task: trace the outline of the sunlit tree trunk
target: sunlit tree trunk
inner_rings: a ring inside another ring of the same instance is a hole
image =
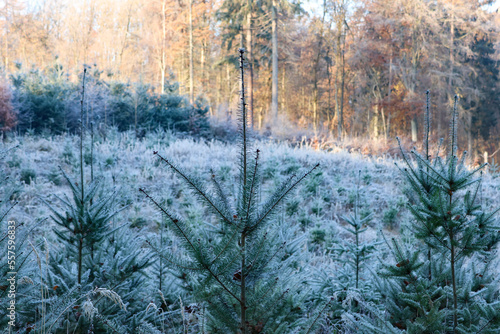
[[[272,88],[271,111],[271,116],[273,125],[276,126],[278,122],[278,22],[277,15],[278,5],[277,0],[272,0]]]
[[[319,69],[319,65],[321,54],[323,39],[323,30],[324,24],[327,8],[326,4],[326,0],[323,3],[323,14],[321,22],[320,32],[319,37],[317,54],[315,59],[314,68],[313,92],[313,128],[316,133],[319,121],[319,117],[318,113],[319,105],[318,107],[319,101],[318,79]]]
[[[253,51],[252,53],[253,45],[253,33],[252,10],[252,0],[248,0],[249,12],[247,15],[247,57],[249,76],[248,94],[249,98],[250,120],[250,125],[253,130],[254,127],[254,113],[253,88],[254,84],[253,69]]]
[[[418,138],[417,131],[417,121],[416,116],[414,116],[411,121],[411,134],[412,142],[417,142]]]
[[[189,0],[189,95],[191,104],[195,103],[194,102],[194,79],[193,58],[193,29],[192,8],[192,0]]]
[[[161,81],[161,89],[160,93],[163,94],[165,93],[165,82],[166,60],[166,52],[165,48],[166,32],[166,0],[163,0],[162,5],[162,52],[160,61]]]
[[[344,128],[344,124],[343,120],[344,116],[344,102],[345,80],[345,47],[346,31],[344,34],[343,44],[342,55],[341,60],[342,58],[342,66],[341,87],[341,93],[340,104],[339,125],[339,140],[341,140],[343,135]]]

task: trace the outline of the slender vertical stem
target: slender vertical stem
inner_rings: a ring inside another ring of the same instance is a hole
[[[161,256],[159,256],[160,265],[159,272],[159,290],[162,291],[162,285],[163,267],[163,257]],[[160,229],[160,249],[163,249],[163,224],[161,224]]]
[[[455,95],[452,119],[452,126],[450,135],[451,137],[451,154],[450,158],[453,159],[453,158],[456,154],[456,148],[457,142],[456,144],[457,128],[457,109],[458,95]]]
[[[246,256],[245,252],[246,252],[245,246],[246,238],[246,232],[243,232],[241,236],[241,250],[242,254],[241,267],[241,272],[240,303],[241,313],[240,326],[243,334],[247,334],[246,317],[246,277],[245,279],[246,273],[245,267],[246,265]]]
[[[358,170],[358,179],[356,195],[355,214],[355,220],[356,224],[355,228],[356,246],[356,264],[355,262],[356,268],[356,289],[358,288],[359,284],[359,266],[360,262],[359,245],[359,231],[360,227],[358,224],[359,220],[358,219],[359,197],[360,180],[361,176],[361,170]]]
[[[247,178],[247,142],[246,133],[247,121],[245,97],[244,74],[244,48],[239,48],[240,58],[241,91],[242,135],[243,147],[242,157],[243,159],[243,194],[246,194]],[[246,241],[246,231],[245,227],[241,233],[240,243],[241,251],[241,274],[240,297],[240,307],[241,311],[240,320],[240,328],[243,334],[247,334],[246,317],[246,278],[245,280],[246,272],[246,251],[245,247]],[[245,198],[241,199],[245,201]]]
[[[451,251],[451,272],[452,280],[453,296],[454,310],[453,319],[454,323],[453,328],[453,333],[455,333],[456,328],[458,324],[457,317],[457,311],[458,307],[457,298],[456,286],[455,267],[455,252],[454,239],[453,241],[454,236],[453,233],[450,233]]]
[[[80,173],[81,199],[83,205],[84,193],[84,182],[83,161],[83,147],[84,127],[83,123],[84,111],[84,107],[85,89],[86,67],[84,67],[83,77],[82,82],[82,89],[81,106],[80,131],[81,129],[80,136]]]
[[[247,132],[246,134],[247,128],[247,120],[246,109],[245,96],[244,73],[244,54],[245,50],[242,48],[239,49],[240,57],[240,64],[241,86],[241,103],[242,131],[243,159],[243,180],[244,186],[246,186],[247,180]]]
[[[426,160],[429,165],[430,162],[429,147],[430,125],[431,118],[430,113],[430,92],[428,89],[426,92],[426,104],[425,127],[425,140]],[[428,273],[429,281],[432,279],[432,267],[431,263],[432,255],[430,246],[428,246],[428,255],[427,253],[429,265]],[[426,181],[427,185],[429,185],[429,166],[426,167],[427,172]],[[429,191],[433,191],[430,188]]]
[[[340,111],[339,120],[340,128],[339,126],[340,131],[339,136],[339,142],[340,140],[341,142],[344,129],[343,121],[344,113],[344,102],[345,80],[345,47],[346,37],[347,31],[345,30],[343,38],[342,59],[342,68],[341,85],[340,106]],[[345,20],[345,13],[344,15],[344,22]]]
[[[450,260],[452,281],[453,297],[453,334],[455,334],[456,328],[458,324],[457,313],[458,306],[457,299],[456,285],[455,266],[456,259],[455,248],[455,242],[454,238],[455,236],[453,226],[450,226],[449,234],[451,249],[451,253]],[[453,200],[453,193],[450,186],[449,198],[449,209],[451,212]],[[452,132],[452,137],[455,137],[455,133],[454,128]],[[455,116],[453,116],[454,122],[455,124]],[[456,138],[451,138],[453,142]],[[453,159],[453,149],[451,159]],[[451,180],[449,185],[451,186]],[[451,216],[449,218],[451,221]]]
[[[78,245],[78,284],[81,284],[82,270],[82,255],[83,245],[83,241],[82,237],[80,237]]]
[[[360,258],[359,249],[359,226],[356,226],[356,289],[358,289],[359,281]]]

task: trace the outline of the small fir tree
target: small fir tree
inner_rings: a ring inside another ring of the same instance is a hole
[[[206,308],[208,325],[215,332],[250,333],[267,332],[271,333],[290,332],[300,313],[300,308],[293,304],[297,294],[291,292],[294,287],[286,284],[292,275],[291,262],[295,260],[286,243],[281,241],[280,232],[272,227],[275,223],[274,215],[279,205],[290,192],[317,167],[299,177],[292,176],[261,205],[257,200],[261,185],[259,171],[259,149],[256,152],[252,163],[250,160],[244,82],[244,50],[240,48],[241,91],[240,128],[241,142],[239,192],[233,205],[217,178],[212,174],[210,190],[198,177],[190,176],[169,160],[154,152],[156,156],[188,185],[198,198],[218,220],[218,224],[208,231],[198,229],[162,205],[145,190],[141,190],[169,221],[169,227],[180,241],[185,254],[180,258],[167,252],[161,252],[162,258],[187,278],[195,301]]]
[[[360,211],[361,206],[360,201],[360,189],[361,171],[359,171],[353,207],[353,211],[348,215],[341,216],[348,226],[340,226],[349,233],[350,238],[346,240],[337,240],[332,250],[332,255],[336,264],[334,272],[321,272],[315,281],[319,286],[317,299],[323,299],[327,296],[334,296],[335,303],[331,302],[328,304],[331,308],[332,313],[325,313],[328,317],[328,322],[339,328],[343,321],[344,314],[351,312],[356,312],[360,310],[358,301],[353,296],[370,300],[377,299],[372,290],[371,278],[372,274],[366,270],[370,268],[369,261],[374,254],[376,247],[379,243],[375,240],[367,241],[362,241],[362,235],[367,229],[367,225],[373,216],[371,213],[363,217]]]
[[[153,320],[155,316],[147,313],[142,301],[147,295],[147,289],[140,289],[145,285],[145,270],[149,265],[149,252],[141,252],[141,242],[127,231],[121,231],[123,225],[116,228],[110,226],[111,219],[125,207],[117,208],[116,193],[102,189],[102,180],[94,178],[93,165],[93,142],[90,152],[91,175],[89,184],[85,182],[83,149],[84,143],[84,128],[83,124],[86,70],[84,70],[82,85],[80,149],[80,173],[78,181],[73,181],[61,170],[72,192],[72,198],[59,198],[63,206],[62,212],[46,202],[52,213],[51,219],[59,227],[54,232],[63,246],[62,251],[50,252],[47,244],[44,248],[45,262],[34,247],[40,269],[40,279],[38,283],[42,298],[33,296],[32,301],[34,308],[25,312],[37,321],[36,326],[47,332],[60,333],[70,331],[76,333],[130,333],[143,324]]]
[[[28,261],[30,253],[26,246],[29,235],[38,224],[32,224],[29,228],[25,222],[8,219],[10,212],[17,203],[15,200],[16,186],[12,180],[5,171],[4,166],[5,158],[8,154],[10,150],[0,152],[0,264],[0,331],[3,333],[10,333],[19,331],[30,326],[20,312],[29,305],[29,299],[25,297],[33,290],[33,281],[29,278],[32,267]]]
[[[428,139],[426,145],[426,158],[415,150],[411,152],[418,165],[414,167],[405,156],[407,167],[401,170],[416,195],[414,203],[410,203],[409,208],[415,219],[415,237],[425,242],[430,249],[434,250],[448,261],[439,274],[449,268],[450,272],[443,291],[451,301],[447,316],[450,321],[449,330],[454,333],[458,331],[469,331],[484,323],[489,327],[482,330],[489,331],[497,326],[500,319],[499,307],[494,305],[494,300],[483,299],[479,288],[475,288],[459,279],[470,268],[464,259],[471,258],[472,262],[490,262],[495,247],[499,240],[498,236],[499,226],[494,216],[498,210],[492,213],[485,213],[480,202],[480,192],[481,180],[476,175],[486,164],[470,170],[465,165],[466,152],[458,159],[457,136],[457,125],[458,121],[457,106],[458,97],[456,97],[450,127],[450,140],[446,159],[436,156],[432,162],[428,153]],[[497,309],[497,313],[491,313],[487,305]],[[474,319],[467,320],[471,311],[475,314]],[[485,281],[484,288],[495,281]],[[427,111],[427,117],[429,123],[430,113]],[[428,276],[432,276],[431,269]]]
[[[500,329],[500,300],[498,290],[498,282],[492,269],[495,248],[499,240],[499,225],[494,216],[496,212],[486,214],[481,203],[481,178],[476,176],[485,165],[469,170],[465,164],[466,152],[459,160],[457,145],[457,99],[456,97],[450,124],[450,141],[446,158],[441,158],[438,153],[433,159],[429,156],[430,103],[428,98],[426,117],[425,156],[414,149],[410,152],[416,164],[411,163],[409,156],[403,152],[405,167],[400,168],[410,187],[408,207],[414,218],[412,225],[414,242],[426,244],[425,256],[414,247],[403,247],[393,239],[390,249],[396,260],[396,265],[384,263],[377,286],[382,296],[384,311],[373,312],[369,315],[353,316],[366,326],[377,324],[393,330],[402,330],[407,333],[498,333]]]
[[[336,250],[337,259],[341,260],[342,268],[349,270],[341,270],[340,278],[344,280],[349,288],[354,287],[355,289],[359,289],[362,270],[366,263],[370,258],[375,249],[377,243],[373,241],[371,242],[363,242],[360,240],[361,234],[367,230],[366,226],[372,218],[372,214],[362,217],[359,211],[360,207],[360,185],[361,171],[358,172],[358,182],[356,190],[356,197],[353,212],[342,217],[348,225],[345,230],[350,233],[353,239],[339,245],[339,246]]]

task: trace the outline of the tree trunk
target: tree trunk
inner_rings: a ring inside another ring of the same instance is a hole
[[[391,52],[389,67],[389,76],[388,95],[388,108],[387,125],[385,137],[387,138],[390,134],[390,125],[391,115],[390,111],[391,105],[392,82],[392,62],[393,60],[392,49]]]
[[[277,0],[272,0],[272,89],[271,110],[271,114],[272,122],[273,126],[276,126],[278,122],[278,24],[277,13],[278,7]]]
[[[339,141],[342,137],[343,117],[341,107],[341,102],[339,102],[339,78],[340,74],[341,60],[341,55],[342,51],[341,42],[342,27],[343,23],[340,18],[337,18],[337,42],[336,67],[335,90],[336,88],[335,95],[335,112],[337,120],[337,136]],[[340,92],[342,92],[342,89],[340,89]]]
[[[202,41],[201,49],[200,52],[200,56],[201,78],[202,86],[205,82],[205,45],[205,41]]]
[[[473,152],[473,143],[472,124],[472,116],[471,112],[469,112],[467,113],[468,131],[468,151],[471,157],[473,157],[475,156],[475,152]]]
[[[387,126],[385,116],[385,112],[383,106],[380,110],[380,112],[382,120],[382,127],[384,135],[384,139],[387,140]]]
[[[192,9],[192,0],[189,0],[189,74],[189,91],[190,103],[193,104],[194,102],[194,87],[193,54],[193,30]]]
[[[341,88],[341,95],[340,104],[339,125],[339,140],[342,140],[342,135],[344,130],[343,117],[344,101],[345,81],[345,43],[346,35],[344,35],[342,54],[342,67]]]
[[[254,127],[254,116],[253,93],[253,56],[252,52],[253,36],[252,11],[251,4],[251,0],[248,0],[249,8],[249,12],[247,15],[247,59],[249,74],[249,84],[248,88],[250,116],[250,124],[252,130]]]
[[[330,131],[331,119],[331,84],[330,65],[330,61],[327,61],[327,66],[326,71],[327,69],[328,87],[328,95],[327,114],[327,125],[328,129],[326,130]],[[328,48],[327,51],[327,59],[329,58],[329,54],[330,48]]]
[[[318,107],[319,99],[318,82],[319,64],[321,53],[323,38],[323,30],[326,13],[327,8],[326,4],[326,0],[323,3],[323,9],[324,7],[319,38],[318,45],[318,50],[315,61],[314,66],[314,71],[313,94],[313,127],[315,133],[319,122]]]
[[[411,134],[412,142],[417,142],[418,138],[417,133],[417,121],[416,116],[414,116],[411,121]]]
[[[451,96],[452,88],[453,78],[452,80],[454,69],[453,70],[454,60],[454,36],[455,32],[454,17],[453,6],[454,8],[454,1],[452,1],[451,19],[450,36],[450,53],[449,58],[450,62],[449,67],[450,72],[449,75],[448,86],[450,94]]]
[[[165,50],[166,28],[166,3],[165,5],[166,0],[162,1],[162,16],[163,20],[162,25],[163,30],[162,41],[162,51],[160,63],[161,77],[161,89],[160,93],[164,95],[165,89]]]
[[[6,27],[6,32],[4,40],[4,53],[5,51],[4,58],[4,62],[5,80],[9,79],[8,78],[9,66],[9,42],[10,30],[9,32],[10,24],[10,17],[8,9],[9,4],[8,0],[5,1],[6,19],[5,25]]]

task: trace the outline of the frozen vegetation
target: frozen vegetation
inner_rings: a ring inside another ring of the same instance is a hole
[[[280,183],[287,177],[317,163],[321,166],[310,179],[304,182],[280,210],[289,224],[299,224],[305,233],[310,235],[309,243],[324,249],[324,242],[329,243],[344,232],[337,227],[343,224],[342,216],[353,210],[358,180],[360,174],[361,211],[363,215],[373,214],[366,237],[376,238],[376,232],[383,229],[388,233],[399,233],[399,226],[404,227],[409,218],[405,205],[406,201],[401,189],[402,177],[395,166],[392,158],[365,157],[357,153],[319,151],[306,147],[291,147],[285,143],[256,142],[253,146],[261,150],[262,170],[265,183],[263,192]],[[160,196],[171,204],[175,210],[191,214],[201,220],[204,211],[166,167],[161,167],[152,152],[157,151],[177,164],[185,170],[209,181],[211,168],[230,186],[238,176],[238,146],[216,141],[206,141],[189,138],[177,139],[174,134],[166,132],[149,133],[144,140],[136,140],[133,133],[114,133],[105,140],[97,139],[95,146],[95,175],[102,178],[108,189],[117,189],[120,202],[131,206],[114,218],[117,222],[133,224],[136,228],[141,227],[147,232],[156,232],[161,216],[138,190],[142,187]],[[78,155],[79,136],[63,136],[43,138],[31,137],[17,137],[3,144],[4,148],[14,147],[2,161],[4,170],[17,184],[16,192],[18,204],[10,211],[9,218],[27,222],[48,217],[51,211],[43,204],[42,199],[58,205],[56,196],[70,195],[70,190],[61,173],[59,167],[69,175],[76,176],[79,170]],[[495,191],[496,180],[490,180],[484,190]],[[49,219],[39,227],[46,232],[51,230],[51,223]],[[90,177],[90,166],[86,164],[86,179]],[[90,153],[87,149],[85,156],[88,163]],[[493,196],[492,205],[499,203]]]
[[[69,214],[61,199],[72,198],[72,190],[63,173],[79,188],[79,137],[67,135],[50,137],[36,136],[12,137],[2,143],[3,158],[0,163],[7,186],[2,188],[2,196],[9,195],[8,203],[17,202],[2,221],[16,220],[19,235],[29,239],[22,246],[25,255],[19,283],[16,328],[19,332],[31,328],[37,333],[65,332],[68,328],[75,332],[162,333],[228,332],[217,327],[217,313],[207,313],[206,305],[192,297],[193,284],[182,270],[172,268],[165,257],[158,256],[158,246],[175,258],[186,258],[183,245],[167,226],[166,218],[139,189],[143,189],[164,207],[184,218],[198,235],[203,236],[216,224],[202,204],[184,182],[152,153],[157,152],[186,172],[207,182],[215,176],[230,194],[238,194],[239,156],[241,148],[238,144],[179,137],[169,132],[152,132],[139,140],[130,132],[121,133],[111,130],[105,138],[96,136],[91,156],[90,136],[85,137],[83,154],[85,184],[89,184],[91,175],[102,184],[95,197],[116,193],[108,204],[119,211],[106,222],[109,233],[95,243],[96,255],[92,254],[93,265],[83,262],[82,285],[85,291],[81,292],[76,288],[77,264],[72,260],[75,252],[53,232],[62,230],[54,221],[54,211]],[[400,265],[390,250],[398,247],[391,239],[401,240],[404,249],[423,250],[427,247],[414,237],[413,218],[406,206],[409,187],[395,163],[404,164],[400,159],[369,157],[340,150],[329,152],[315,150],[309,147],[292,147],[288,144],[256,141],[249,152],[259,149],[262,186],[256,196],[260,204],[287,178],[294,174],[300,175],[318,163],[320,167],[314,170],[278,205],[271,226],[276,243],[289,242],[284,257],[292,256],[293,263],[285,281],[297,291],[298,300],[287,301],[298,316],[281,319],[285,324],[267,332],[363,333],[379,331],[421,333],[403,322],[391,321],[382,304],[377,304],[382,283],[376,274],[385,265]],[[486,173],[479,194],[483,207],[490,211],[500,206],[499,180],[494,173]],[[249,325],[248,333],[258,333],[267,325],[264,321]],[[93,280],[102,273],[101,287]],[[8,330],[6,317],[0,329]],[[114,274],[113,280],[106,276],[105,270]],[[2,312],[6,297],[2,296]]]

